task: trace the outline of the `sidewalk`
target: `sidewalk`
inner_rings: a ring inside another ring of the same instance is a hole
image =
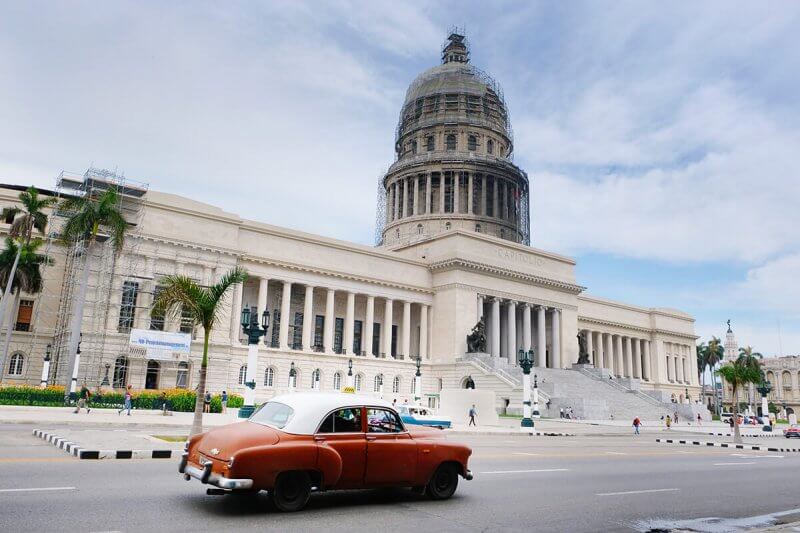
[[[193,418],[193,413],[175,412],[170,416],[164,416],[160,410],[132,410],[129,417],[125,411],[120,415],[116,409],[93,409],[87,414],[84,409],[79,414],[74,414],[74,408],[68,407],[1,406],[0,407],[0,424],[34,424],[39,426],[43,429],[49,425],[63,425],[83,427],[94,425],[116,425],[122,427],[146,427],[183,428],[188,430],[191,426]],[[238,414],[238,409],[229,409],[227,414],[207,413],[203,415],[203,427],[212,427],[224,425],[239,421]]]

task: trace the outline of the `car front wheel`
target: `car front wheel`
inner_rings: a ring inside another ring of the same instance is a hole
[[[458,471],[456,466],[450,462],[439,466],[426,487],[426,492],[431,499],[438,500],[449,499],[454,493],[458,484]]]
[[[283,512],[293,512],[301,510],[309,500],[312,485],[310,477],[307,472],[286,472],[280,474],[277,479],[274,488],[270,493],[270,498],[275,508]]]

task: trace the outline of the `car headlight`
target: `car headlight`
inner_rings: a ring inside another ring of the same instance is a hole
[[[228,461],[228,467],[231,468],[233,467],[235,457],[233,455]]]

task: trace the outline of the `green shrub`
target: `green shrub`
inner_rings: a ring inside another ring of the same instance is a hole
[[[48,387],[44,389],[30,386],[8,386],[4,387],[0,387],[0,404],[5,405],[46,406],[64,406],[64,388],[59,386]]]

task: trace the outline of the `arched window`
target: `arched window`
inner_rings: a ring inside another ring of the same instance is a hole
[[[454,134],[448,134],[446,137],[446,150],[450,151],[455,150],[456,150],[456,135]]]
[[[321,373],[320,369],[317,368],[312,372],[311,377],[311,388],[314,389],[319,389],[321,385]]]
[[[399,393],[400,389],[400,378],[399,376],[395,376],[393,380],[392,388],[392,392],[395,393]]]
[[[124,388],[127,384],[127,376],[128,362],[127,358],[123,356],[118,356],[115,362],[113,378],[113,388]]]
[[[159,385],[160,363],[151,359],[147,364],[145,383],[145,389],[158,389]]]
[[[414,139],[411,143],[411,152],[412,154],[416,154],[417,152],[417,141],[415,140]]]
[[[426,138],[426,149],[429,153],[430,152],[434,151],[435,145],[434,138],[433,136],[429,136],[427,137]]]
[[[476,151],[477,147],[477,137],[474,135],[469,135],[468,138],[468,151]]]
[[[186,362],[179,362],[178,366],[176,382],[176,388],[187,388],[188,386],[189,364]]]
[[[791,390],[792,386],[791,380],[791,376],[790,372],[786,371],[784,371],[782,375],[782,379],[783,387],[786,390]]]
[[[417,227],[417,231],[419,235],[422,235],[423,233],[423,226],[422,224],[418,224]]]
[[[240,368],[238,376],[238,384],[240,385],[244,385],[246,380],[247,370],[247,365],[242,365]]]
[[[450,222],[446,222],[445,225],[445,230],[450,230],[451,228],[451,224]]]
[[[14,353],[11,357],[9,367],[8,374],[14,376],[21,376],[23,373],[24,355],[21,353]]]
[[[362,387],[363,377],[363,375],[359,373],[354,376],[354,387],[356,391],[361,391]]]
[[[379,374],[375,376],[374,381],[374,392],[380,392],[380,388],[382,383],[382,378],[383,380],[382,374]]]
[[[273,387],[274,385],[275,374],[275,370],[272,366],[265,369],[264,382],[264,387]]]
[[[336,372],[333,377],[333,389],[337,391],[341,390],[342,386],[341,381],[342,383],[342,375],[340,372]]]
[[[480,224],[476,224],[475,227],[475,232],[480,233],[481,233],[481,226]]]
[[[294,375],[289,374],[288,383],[291,388],[296,388],[300,378],[300,372],[295,367],[294,371]]]
[[[490,140],[487,141],[487,153],[489,154],[493,154],[494,150],[494,141],[490,139]]]

